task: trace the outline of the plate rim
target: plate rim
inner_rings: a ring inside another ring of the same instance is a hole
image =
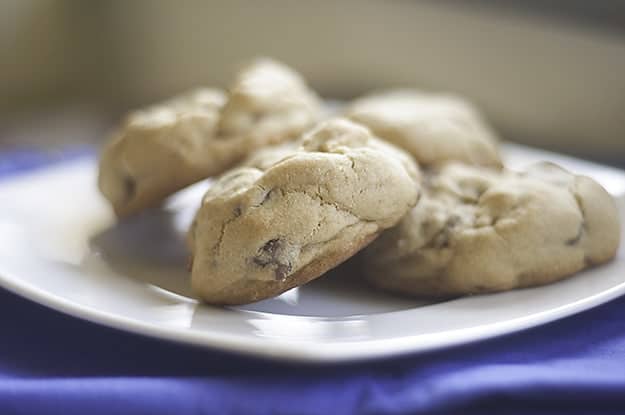
[[[454,329],[443,336],[438,333],[419,334],[380,339],[318,342],[252,337],[218,331],[200,331],[168,326],[162,326],[75,302],[57,295],[15,276],[0,263],[0,286],[14,294],[71,317],[129,333],[186,345],[220,350],[252,357],[286,362],[309,363],[340,363],[391,358],[408,355],[415,355],[480,341],[537,327],[579,313],[608,302],[625,294],[625,281],[599,292],[553,308],[506,320],[483,324],[472,327]],[[94,152],[85,152],[80,156],[31,170],[16,172],[1,176],[3,185],[27,176],[45,175],[47,171],[94,159]],[[614,199],[621,209],[625,208],[625,197],[621,196]],[[319,320],[329,320],[322,317],[313,317]],[[296,319],[303,316],[289,316]]]
[[[74,318],[130,333],[146,336],[150,338],[169,341],[176,343],[216,349],[248,356],[297,363],[336,363],[360,361],[419,354],[477,342],[538,327],[557,320],[577,314],[608,302],[625,294],[625,281],[604,291],[555,308],[512,319],[467,328],[455,329],[443,336],[438,333],[422,334],[385,339],[314,343],[283,340],[279,341],[265,338],[249,338],[236,335],[229,335],[221,332],[191,331],[169,326],[164,327],[82,305],[49,293],[17,278],[4,270],[0,263],[0,285],[14,294]]]

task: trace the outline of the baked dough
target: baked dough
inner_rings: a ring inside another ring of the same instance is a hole
[[[277,157],[263,152],[273,160],[273,164],[261,162],[254,167],[243,166],[228,172],[216,180],[205,196],[190,231],[189,240],[193,252],[192,271],[192,287],[204,301],[213,304],[237,304],[248,303],[271,297],[316,278],[354,254],[374,239],[381,231],[394,225],[416,204],[419,192],[419,171],[409,155],[373,137],[367,129],[344,119],[334,119],[320,124],[304,137],[300,147],[289,155],[282,153]]]
[[[345,111],[348,117],[370,128],[375,135],[407,151],[422,165],[426,167],[451,160],[461,161],[469,164],[491,166],[502,166],[497,146],[497,138],[472,104],[458,96],[420,92],[415,90],[394,90],[364,97],[353,102]]]
[[[256,149],[297,137],[316,122],[320,113],[320,102],[298,74],[282,64],[262,58],[242,70],[228,94],[215,89],[199,89],[146,109],[130,113],[121,126],[102,152],[98,182],[100,190],[111,203],[118,216],[125,216],[155,205],[172,193],[202,179],[222,173]]]
[[[425,176],[421,201],[397,226],[387,231],[363,252],[364,271],[368,280],[378,287],[401,294],[422,297],[443,297],[500,291],[549,283],[566,277],[587,267],[607,261],[615,255],[619,244],[620,232],[616,206],[611,197],[598,183],[587,177],[574,175],[551,163],[541,163],[532,166],[522,173],[495,170],[452,163]]]
[[[284,159],[291,156],[300,150],[301,142],[299,141],[292,141],[279,145],[266,147],[258,150],[253,153],[242,162],[241,166],[253,167],[264,171],[275,164]]]

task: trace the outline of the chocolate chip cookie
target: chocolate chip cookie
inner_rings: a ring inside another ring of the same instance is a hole
[[[587,267],[608,261],[614,256],[619,244],[620,233],[617,212],[613,199],[599,184],[587,177],[572,174],[551,163],[536,164],[521,173],[502,171],[452,163],[425,175],[420,202],[397,226],[385,232],[362,253],[366,277],[375,286],[401,294],[422,297],[443,297],[501,291],[549,283],[566,277]]]
[[[228,93],[213,89],[202,89],[190,92],[149,108],[133,112],[128,116],[102,152],[98,182],[101,191],[111,203],[118,216],[125,216],[155,205],[170,194],[204,178],[222,173],[256,149],[297,137],[317,121],[321,107],[318,99],[297,73],[282,64],[262,58],[241,71]]]
[[[192,271],[192,286],[204,301],[214,304],[239,304],[252,302],[271,297],[316,278],[354,254],[374,239],[381,231],[394,225],[416,204],[419,192],[419,171],[409,155],[373,137],[367,129],[344,119],[334,119],[321,124],[307,134],[297,150],[275,156],[266,154],[273,162],[258,162],[254,168],[248,165],[231,170],[216,180],[205,196],[190,231],[189,240],[193,252]]]
[[[396,90],[383,93],[370,95],[357,100],[347,107],[346,114],[351,119],[369,127],[375,135],[394,144],[408,152],[424,167],[452,160],[460,161],[469,164],[491,166],[500,166],[501,162],[497,146],[497,139],[495,134],[482,118],[476,108],[466,100],[452,95],[426,93],[413,90]]]

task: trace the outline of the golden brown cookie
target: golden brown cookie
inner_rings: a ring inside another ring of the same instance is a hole
[[[496,135],[482,118],[476,108],[469,102],[457,96],[427,93],[414,90],[394,90],[360,98],[347,107],[346,114],[349,118],[370,128],[375,135],[407,151],[423,166],[429,166],[453,160],[476,165],[501,166]]]
[[[416,165],[406,153],[372,137],[367,129],[342,118],[323,123],[305,136],[300,147],[291,153],[277,157],[267,155],[274,163],[264,163],[264,168],[244,166],[230,171],[220,177],[208,191],[197,214],[189,236],[193,252],[192,286],[204,301],[214,304],[239,304],[252,302],[271,297],[316,278],[354,254],[375,238],[381,231],[394,225],[417,202],[419,173]]]
[[[242,70],[228,94],[212,89],[202,89],[188,93],[146,109],[132,112],[126,119],[102,152],[98,182],[101,191],[112,204],[117,215],[124,216],[157,204],[170,194],[202,179],[222,173],[256,149],[295,138],[317,121],[321,110],[318,98],[306,85],[300,76],[288,67],[270,60],[261,59]]]
[[[616,206],[610,195],[597,183],[588,177],[574,175],[551,163],[537,164],[520,173],[505,170],[501,171],[452,163],[426,175],[419,203],[397,226],[385,232],[362,253],[366,277],[375,286],[401,294],[422,297],[442,297],[500,291],[549,283],[566,277],[587,267],[605,262],[614,256],[619,244],[620,232]]]

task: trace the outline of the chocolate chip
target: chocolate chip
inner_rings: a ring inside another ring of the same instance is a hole
[[[234,217],[238,217],[241,216],[242,212],[242,210],[241,206],[238,206],[233,209],[233,213]]]
[[[276,255],[279,249],[281,244],[279,239],[272,239],[264,244],[254,259],[254,262],[259,265],[264,266],[268,265],[273,262],[274,264],[276,261]]]
[[[274,271],[276,279],[282,281],[288,276],[292,269],[292,264],[285,257],[286,242],[280,239],[272,239],[264,244],[257,254],[253,259],[254,263],[262,267],[273,266],[275,267]]]
[[[290,273],[292,269],[292,265],[290,263],[285,265],[281,264],[278,265],[275,270],[275,275],[276,279],[283,282]]]
[[[273,189],[269,189],[264,196],[262,201],[261,201],[260,205],[262,205],[268,201],[269,200],[270,200]]]
[[[136,190],[136,182],[133,177],[129,176],[124,176],[123,179],[123,184],[126,197],[127,201],[133,198],[135,194]]]
[[[452,228],[456,226],[461,221],[461,217],[460,216],[456,214],[452,214],[447,220],[445,224],[445,227],[450,228]]]

